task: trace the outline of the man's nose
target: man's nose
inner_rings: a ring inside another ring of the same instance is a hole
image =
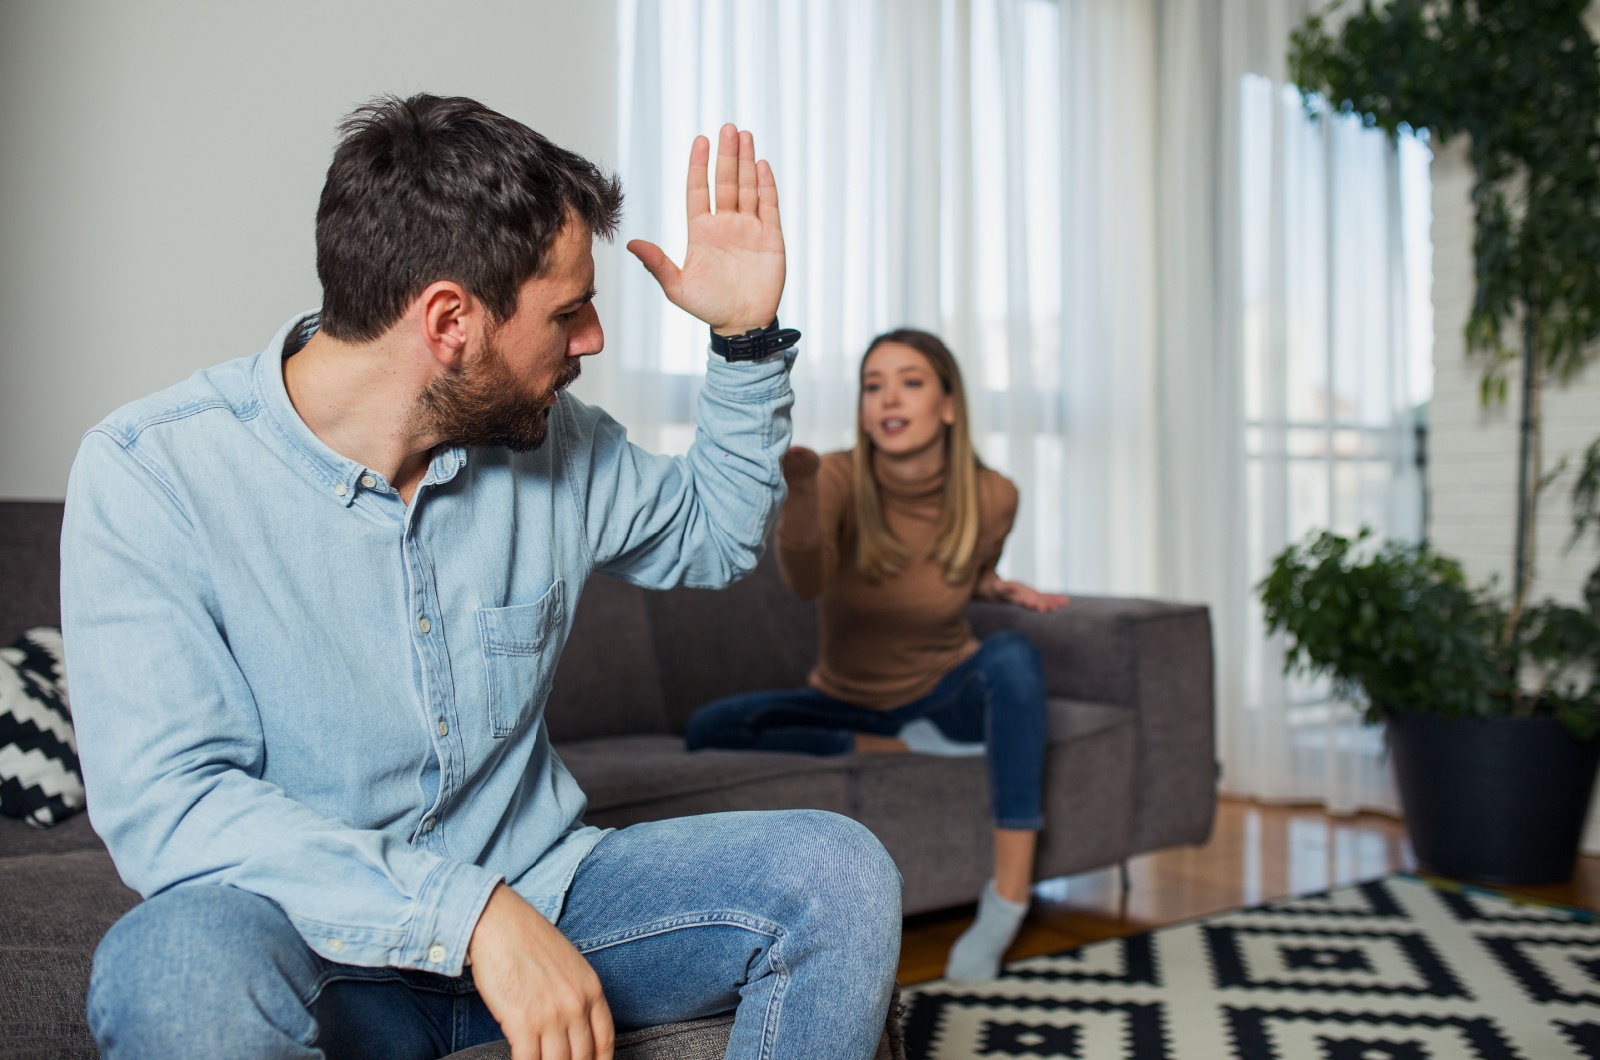
[[[604,345],[604,332],[596,309],[592,302],[583,307],[569,339],[568,356],[588,356],[601,352]]]

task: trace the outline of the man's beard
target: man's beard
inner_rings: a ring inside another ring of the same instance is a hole
[[[476,365],[437,377],[419,395],[412,415],[422,432],[439,438],[443,444],[473,447],[503,447],[519,453],[535,449],[546,439],[550,410],[554,407],[557,392],[566,388],[582,374],[579,358],[567,358],[553,386],[531,397],[510,370],[499,347],[490,339]]]

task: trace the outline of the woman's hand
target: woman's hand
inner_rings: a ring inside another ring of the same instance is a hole
[[[1004,602],[1042,613],[1053,612],[1071,603],[1068,596],[1041,592],[1023,583],[1003,580],[991,573],[980,581],[974,593],[977,598]]]
[[[795,446],[788,449],[781,459],[781,469],[786,483],[791,489],[808,484],[814,481],[820,467],[820,457],[813,451],[805,447]]]
[[[781,459],[781,470],[788,488],[787,495],[780,513],[779,538],[781,546],[791,551],[807,551],[820,548],[821,538],[818,491],[816,487],[820,458],[813,450],[796,446],[789,449]]]

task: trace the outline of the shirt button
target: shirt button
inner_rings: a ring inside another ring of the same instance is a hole
[[[340,483],[335,486],[334,491],[337,496],[342,497],[347,494],[347,487],[342,483]]]
[[[429,961],[436,964],[442,964],[447,956],[445,948],[441,944],[435,943],[428,951],[427,956]]]
[[[426,634],[431,630],[431,624],[428,619],[424,617],[419,620],[418,627],[421,633]]]
[[[370,475],[363,475],[360,480],[362,486],[369,489],[375,488],[376,484],[376,479]]]
[[[447,723],[443,720],[440,720],[437,727],[440,737],[447,736],[449,731]]]
[[[330,952],[339,953],[344,949],[345,945],[344,941],[339,938],[330,938],[327,942],[327,947]]]
[[[423,830],[426,832],[430,832],[434,829],[436,822],[436,818],[430,817],[425,820]]]

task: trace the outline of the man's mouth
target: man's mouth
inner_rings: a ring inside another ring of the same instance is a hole
[[[557,391],[565,390],[581,376],[581,361],[572,358],[565,366],[553,389]]]

